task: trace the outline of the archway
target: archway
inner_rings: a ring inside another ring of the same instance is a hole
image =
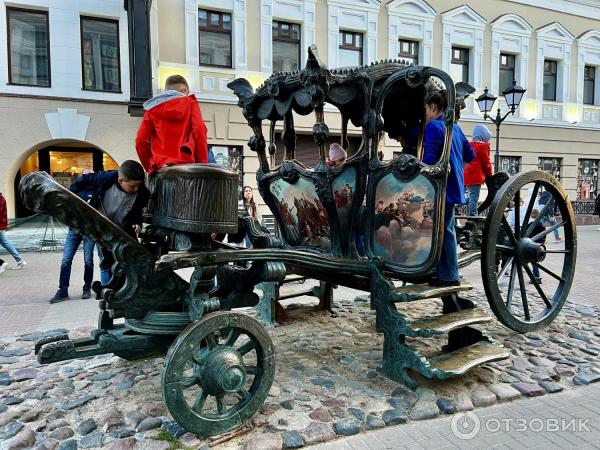
[[[29,172],[38,171],[45,171],[54,177],[57,182],[68,188],[71,183],[80,175],[84,169],[91,169],[96,172],[117,169],[119,165],[109,154],[98,147],[85,141],[69,140],[53,140],[38,144],[22,154],[20,164],[17,168],[14,180],[14,194],[15,218],[29,217],[33,212],[25,207],[18,193],[18,185],[21,178]]]

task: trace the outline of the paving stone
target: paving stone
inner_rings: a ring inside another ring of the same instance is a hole
[[[279,403],[282,408],[289,410],[293,410],[294,406],[294,400],[290,399],[289,400],[285,400]]]
[[[365,418],[366,414],[364,411],[358,408],[348,408],[348,412],[353,416],[360,421],[361,421]]]
[[[167,433],[176,438],[178,438],[184,434],[187,430],[186,430],[177,423],[173,421],[166,421],[162,423],[162,429],[166,431]]]
[[[487,389],[485,388],[478,388],[471,393],[472,404],[476,407],[485,407],[490,406],[496,403],[496,395]]]
[[[41,410],[37,409],[33,409],[28,411],[19,418],[19,421],[27,423],[28,422],[32,422],[36,420],[39,416],[41,412]]]
[[[58,445],[56,450],[76,450],[78,447],[77,441],[74,439],[70,439],[62,442]]]
[[[137,425],[136,430],[138,432],[148,431],[149,430],[161,427],[162,423],[162,419],[155,417],[148,417],[144,419]]]
[[[344,436],[349,436],[357,434],[360,432],[360,428],[361,422],[355,418],[351,418],[349,419],[345,419],[337,421],[333,424],[333,428],[337,435]]]
[[[310,418],[316,421],[325,422],[329,422],[333,420],[333,418],[328,409],[327,409],[323,407],[319,407],[310,412],[309,415]]]
[[[65,410],[70,410],[75,409],[87,403],[88,402],[97,398],[96,395],[87,395],[80,397],[75,400],[68,402],[67,402],[62,405],[62,409]]]
[[[280,450],[283,444],[282,437],[277,433],[264,433],[253,437],[248,441],[244,447],[245,450]]]
[[[492,392],[493,392],[499,401],[511,401],[517,399],[521,397],[521,393],[510,385],[500,383],[498,384],[493,384],[486,387]]]
[[[0,356],[9,357],[18,357],[28,355],[32,350],[31,348],[21,347],[22,348],[8,349],[4,349],[0,350]]]
[[[591,336],[588,333],[575,330],[568,333],[568,336],[574,339],[579,340],[586,342],[588,342],[591,340]]]
[[[19,361],[20,360],[16,357],[12,356],[0,356],[0,365],[7,365],[15,363]]]
[[[367,431],[377,429],[384,428],[386,425],[382,418],[373,415],[369,415],[366,417],[365,426],[365,431]]]
[[[470,397],[466,392],[458,392],[454,398],[454,404],[457,412],[469,411],[474,409],[474,407]]]
[[[56,420],[48,423],[46,430],[47,431],[53,431],[60,428],[69,426],[69,422],[63,419],[58,419]]]
[[[425,420],[437,417],[440,412],[438,407],[435,401],[429,401],[419,400],[414,406],[410,413],[409,418],[411,420]]]
[[[332,428],[328,425],[321,422],[313,422],[300,433],[302,437],[306,446],[314,445],[320,443],[329,441],[335,439],[336,435]]]
[[[304,441],[299,431],[294,430],[292,431],[286,431],[281,434],[283,444],[282,449],[291,449],[300,448],[304,446]]]
[[[103,432],[94,432],[85,436],[80,439],[79,444],[80,448],[85,448],[83,449],[90,448],[101,447],[103,440]]]
[[[153,439],[145,439],[136,443],[135,448],[137,450],[168,450],[172,448],[170,442]],[[188,447],[194,448],[198,448],[190,446]],[[200,449],[204,449],[203,445]],[[208,450],[208,447],[205,448]]]
[[[600,380],[600,372],[586,368],[581,369],[573,379],[573,383],[577,385],[583,385],[592,383],[596,382]]]
[[[84,436],[90,433],[97,428],[97,424],[93,418],[88,418],[79,423],[78,428],[79,433],[83,436]]]
[[[203,445],[203,442],[194,434],[190,432],[187,432],[179,438],[179,442],[186,447],[190,448],[197,449]]]
[[[331,380],[318,377],[320,378],[314,378],[310,380],[312,384],[313,384],[329,389],[333,389],[335,386],[334,382]]]
[[[35,432],[28,427],[26,427],[21,430],[15,435],[9,439],[2,442],[1,446],[2,450],[16,450],[28,448],[32,447],[35,444],[36,438]]]
[[[63,427],[58,428],[48,434],[48,437],[53,439],[57,439],[58,441],[62,441],[74,436],[74,432],[71,428],[67,426],[63,426]]]
[[[2,403],[5,405],[14,405],[22,403],[25,400],[22,398],[11,396],[7,396],[2,399]]]
[[[118,439],[120,439],[127,438],[132,436],[136,433],[132,430],[130,430],[122,428],[122,429],[113,430],[105,435],[111,438]]]
[[[8,386],[10,385],[12,381],[10,377],[7,373],[0,373],[0,386]]]
[[[33,448],[33,450],[55,450],[59,444],[57,440],[51,439],[44,439],[44,440],[37,442]]]
[[[382,416],[382,420],[383,420],[386,426],[388,426],[407,423],[408,419],[405,411],[396,409],[391,409],[384,412]]]
[[[443,398],[439,398],[436,403],[441,412],[445,414],[453,414],[456,412],[456,408],[453,401],[448,399]]]
[[[22,430],[24,426],[22,423],[13,421],[6,424],[0,431],[0,441],[6,440],[11,438],[18,434]]]
[[[529,360],[533,365],[541,367],[553,367],[554,363],[546,358],[543,358],[533,356],[529,358]]]
[[[124,439],[118,439],[108,442],[103,448],[106,450],[131,450],[135,447],[136,439],[132,437],[129,437]]]
[[[541,381],[538,383],[546,392],[550,393],[554,393],[562,391],[564,387],[558,383],[551,381]]]
[[[538,385],[533,383],[528,383],[521,382],[512,384],[512,387],[519,391],[523,395],[527,397],[531,397],[542,396],[545,392],[543,388]]]

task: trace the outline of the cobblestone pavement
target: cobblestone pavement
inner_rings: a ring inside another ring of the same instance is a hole
[[[89,335],[97,313],[96,301],[74,299],[52,306],[46,302],[56,290],[61,253],[51,252],[24,254],[30,264],[22,271],[7,271],[0,276],[0,364],[0,449],[26,448],[62,450],[93,447],[166,449],[170,444],[155,438],[178,439],[182,445],[194,447],[262,449],[296,448],[382,428],[380,438],[333,442],[350,449],[367,443],[368,448],[399,448],[403,446],[432,448],[449,445],[460,447],[502,445],[523,447],[524,431],[490,436],[487,428],[470,444],[456,439],[448,427],[451,418],[420,422],[427,419],[474,409],[480,420],[489,417],[534,417],[532,413],[555,412],[558,417],[598,417],[597,401],[579,403],[578,398],[599,398],[592,383],[600,380],[600,345],[599,300],[585,276],[593,265],[592,254],[600,241],[600,235],[593,226],[580,230],[580,259],[570,301],[552,325],[536,333],[518,335],[495,322],[485,326],[489,334],[513,352],[511,359],[475,368],[464,377],[440,383],[418,378],[421,387],[413,393],[377,374],[381,356],[382,337],[374,332],[374,314],[365,302],[355,298],[360,292],[341,288],[335,292],[336,320],[325,313],[312,312],[304,302],[289,301],[290,323],[269,330],[277,350],[277,371],[274,384],[262,410],[241,430],[217,440],[202,440],[175,425],[161,401],[160,375],[163,359],[129,362],[110,355],[40,366],[35,361],[31,344],[42,335],[34,331],[65,327],[73,338]],[[552,441],[543,440],[538,432],[526,446],[547,445],[564,448],[597,442],[598,424],[593,422],[594,432],[572,438],[552,433]],[[411,302],[409,314],[424,316],[440,311],[439,301]],[[73,297],[81,291],[82,255],[77,254],[73,270]],[[415,340],[414,345],[424,353],[442,344],[435,338]],[[464,271],[465,278],[481,285],[477,263]],[[471,295],[489,312],[480,288]],[[433,434],[427,430],[437,430],[440,441],[420,442]],[[533,397],[524,402],[504,402]],[[407,426],[392,426],[409,422]]]

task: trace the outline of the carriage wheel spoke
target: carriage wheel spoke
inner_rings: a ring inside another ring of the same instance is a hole
[[[507,253],[514,253],[515,249],[515,248],[510,246],[498,244],[496,246],[496,250]]]
[[[535,204],[535,200],[536,200],[540,185],[537,181],[534,186],[534,188],[525,214],[523,218],[522,225],[522,229],[526,229],[525,228],[530,218],[531,213]]]
[[[251,351],[256,348],[256,343],[251,339],[245,343],[237,349],[238,353],[243,356],[250,352]]]
[[[243,388],[238,391],[237,391],[236,395],[240,398],[241,401],[246,401],[250,399],[251,398],[251,394],[245,389],[244,390]]]
[[[216,397],[216,398],[218,414],[222,415],[226,414],[227,410],[226,406],[224,402],[224,396],[220,396]]]
[[[511,241],[512,245],[516,247],[517,243],[517,241],[514,233],[513,230],[507,220],[503,215],[502,220],[502,224],[509,240]]]
[[[554,198],[552,198],[552,199],[548,201],[544,207],[542,209],[537,217],[529,224],[526,230],[523,234],[525,236],[529,236],[540,222],[542,218],[546,215],[549,209],[552,208],[555,202]]]
[[[241,330],[236,328],[232,328],[227,337],[225,345],[229,346],[233,346],[238,338],[241,334]]]
[[[512,298],[514,290],[515,273],[515,269],[516,263],[513,263],[511,267],[511,271],[510,275],[508,292],[507,295],[506,306],[509,312],[512,304]]]
[[[525,265],[524,268],[527,274],[537,291],[540,296],[546,305],[548,309],[552,309],[552,305],[543,291],[540,286],[536,278],[533,274],[531,270],[528,265]]]
[[[548,228],[543,231],[532,237],[531,238],[532,241],[537,241],[543,238],[550,233],[559,228],[567,223],[566,221],[562,221],[559,223],[557,223]]]
[[[183,389],[186,389],[196,384],[198,379],[194,376],[190,377],[183,378],[180,382],[180,384]]]
[[[549,254],[570,254],[573,253],[569,250],[546,250],[546,253]]]
[[[203,390],[201,393],[199,393],[192,407],[193,410],[198,413],[201,413],[203,407],[206,400],[208,396],[207,392]]]
[[[525,320],[529,321],[530,319],[529,307],[528,306],[526,290],[523,273],[521,265],[517,264],[517,269],[520,287],[521,297],[525,316]]]
[[[566,280],[564,278],[558,275],[552,271],[544,267],[538,263],[534,263],[536,262],[532,263],[538,267],[538,268],[551,276],[556,279],[563,282]]]
[[[500,280],[505,274],[509,267],[513,267],[510,265],[513,263],[514,257],[511,256],[508,260],[507,262],[497,275],[497,279]]]
[[[216,333],[210,333],[205,338],[209,348],[214,348],[217,344],[218,346],[218,338],[216,335]]]
[[[192,359],[196,364],[200,365],[204,364],[204,360],[207,355],[210,351],[210,349],[208,346],[204,346],[196,353],[192,355]]]
[[[247,374],[254,375],[260,375],[262,371],[260,367],[256,366],[244,366],[244,368]]]
[[[521,197],[520,196],[520,190],[515,191],[514,200],[514,232],[517,239],[520,237],[521,228],[520,217],[520,208],[521,210],[520,201]]]

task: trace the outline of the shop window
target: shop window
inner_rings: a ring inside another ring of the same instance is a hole
[[[273,21],[272,29],[273,41],[273,72],[280,72],[285,71],[287,72],[299,69],[300,63],[300,25],[291,23],[277,21]]]
[[[511,176],[516,174],[520,172],[521,157],[509,156],[499,156],[499,171],[507,172]]]
[[[595,199],[598,186],[598,168],[599,160],[591,159],[579,159],[578,163],[577,182],[577,200],[584,201],[590,201]]]
[[[561,176],[562,158],[539,158],[538,166],[539,170],[546,172],[550,174],[559,180],[560,180]]]

